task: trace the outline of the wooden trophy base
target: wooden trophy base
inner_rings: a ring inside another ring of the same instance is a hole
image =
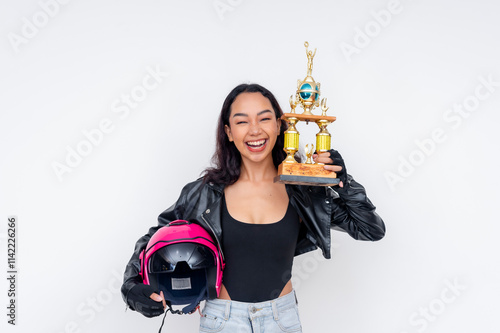
[[[329,186],[338,185],[340,181],[336,176],[335,172],[324,169],[324,165],[318,164],[288,163],[282,162],[278,168],[278,176],[274,178],[274,182],[277,182],[287,184],[306,185],[317,186]]]

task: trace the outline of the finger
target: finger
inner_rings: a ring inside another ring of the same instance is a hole
[[[150,295],[150,298],[155,301],[157,302],[161,302],[163,299],[163,297],[155,293],[154,293]]]
[[[321,153],[317,156],[316,161],[317,163],[330,164],[335,164],[332,162],[334,162],[331,158],[329,153],[327,152],[323,152],[325,153]]]
[[[330,171],[339,172],[342,170],[342,166],[336,165],[325,165],[324,168],[325,169]]]
[[[162,299],[163,309],[166,309],[166,302],[163,294],[163,290],[162,292],[161,290],[160,295]]]
[[[330,153],[328,152],[323,152],[318,155],[321,157],[325,157],[329,158],[330,157]]]
[[[317,163],[330,164],[334,164],[332,159],[323,157],[319,157],[315,159],[316,164]]]
[[[343,188],[343,183],[341,180],[339,183],[339,187]]]

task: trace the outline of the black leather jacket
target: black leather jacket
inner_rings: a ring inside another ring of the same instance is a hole
[[[302,254],[320,248],[325,258],[329,259],[331,243],[330,234],[330,228],[345,231],[356,240],[367,240],[374,241],[379,240],[385,235],[385,224],[375,211],[375,207],[368,198],[363,187],[348,174],[348,180],[343,189],[336,187],[334,191],[331,187],[296,185],[286,185],[286,189],[290,202],[298,213],[302,221],[300,234],[297,243],[295,255]],[[205,184],[201,178],[184,186],[177,202],[160,214],[158,225],[150,228],[149,232],[137,241],[134,252],[126,268],[124,275],[124,282],[121,289],[123,298],[127,304],[127,294],[135,284],[142,282],[139,273],[139,254],[146,246],[151,236],[161,227],[172,221],[179,219],[196,221],[213,235],[219,243],[222,235],[221,224],[221,200],[223,193],[224,185],[209,183]]]

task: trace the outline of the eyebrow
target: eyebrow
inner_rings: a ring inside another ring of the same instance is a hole
[[[244,113],[235,113],[233,116],[233,118],[239,116],[249,117],[248,116],[248,114]],[[256,115],[259,116],[265,113],[272,113],[272,111],[270,110],[265,110],[261,111]]]

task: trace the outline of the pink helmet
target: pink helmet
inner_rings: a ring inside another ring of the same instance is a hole
[[[150,285],[159,291],[163,291],[166,302],[171,306],[189,304],[182,309],[182,313],[190,313],[195,310],[198,305],[202,300],[216,298],[219,294],[222,281],[222,274],[224,266],[222,255],[216,243],[207,231],[198,224],[182,220],[176,220],[157,230],[148,243],[146,249],[141,252],[140,257],[141,268],[140,273],[144,283]]]

